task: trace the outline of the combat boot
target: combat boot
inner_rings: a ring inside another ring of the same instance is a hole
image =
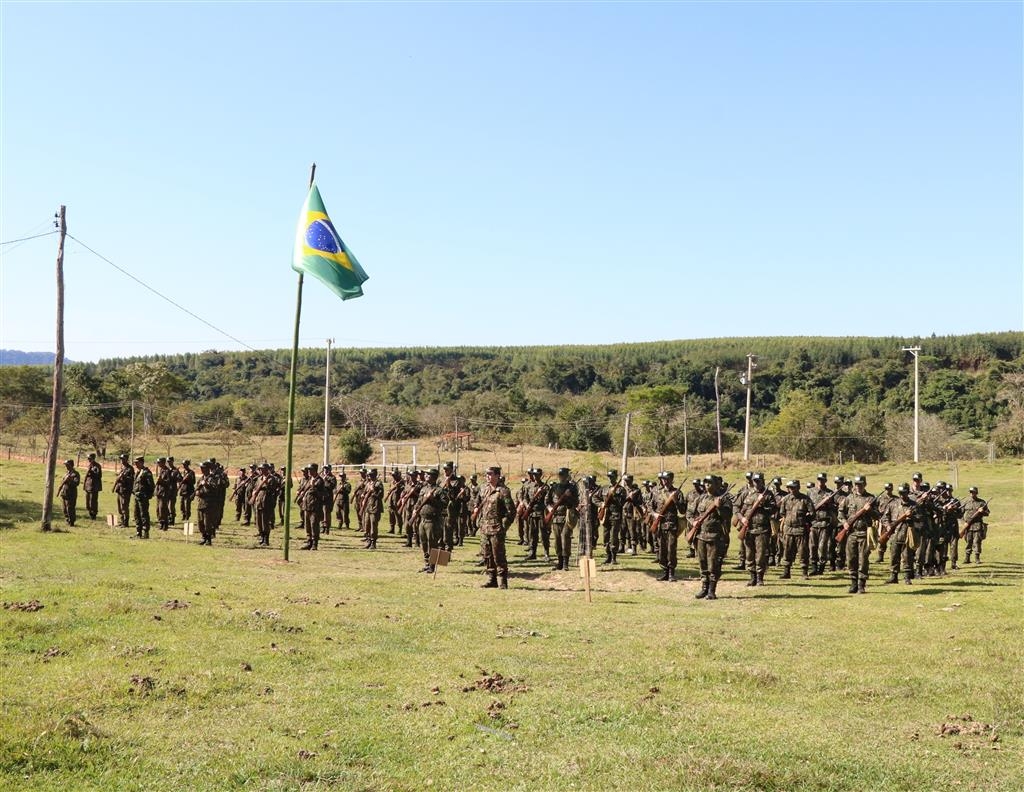
[[[746,585],[748,587],[753,587],[757,585],[757,575],[756,571],[750,571],[750,579]]]
[[[976,556],[975,563],[977,564],[981,564],[981,556],[979,551]]]
[[[500,581],[499,588],[502,589],[508,589],[508,574],[503,572],[500,577]]]
[[[809,579],[809,571],[807,566],[803,566],[802,569],[802,579],[806,580]]]
[[[857,593],[858,589],[858,584],[856,574],[851,575],[851,583],[847,593],[853,594]]]
[[[662,574],[656,579],[660,582],[664,582],[669,580],[670,575],[669,571],[666,567]]]
[[[613,563],[613,556],[611,550],[606,550],[606,559],[602,562],[602,566],[609,565]]]
[[[791,579],[791,574],[790,567],[784,567],[781,576],[780,574],[780,579],[786,580]],[[805,575],[806,577],[806,570]]]
[[[709,580],[705,577],[701,577],[701,588],[695,596],[696,599],[701,599],[706,598],[709,592]]]
[[[488,571],[488,578],[487,582],[482,585],[483,588],[498,588],[497,571]]]
[[[709,585],[706,597],[707,600],[716,600],[717,598],[716,592],[717,586],[717,580],[712,579],[709,583]]]
[[[764,586],[764,573],[758,572],[756,578],[756,586]]]
[[[862,594],[866,594],[866,580],[860,580],[858,583],[858,593]]]
[[[143,538],[145,539],[149,539],[150,537],[150,527],[145,527],[143,533]]]
[[[668,572],[667,582],[676,582],[676,578],[674,574],[674,569],[669,569]]]
[[[739,571],[745,571],[746,569],[746,565],[745,561],[741,561],[738,565],[736,565],[735,569]]]
[[[966,556],[964,564],[971,564],[971,555],[969,552]]]
[[[906,572],[904,578],[904,584],[909,585],[913,584],[912,583],[912,573],[908,572]]]
[[[898,573],[894,570],[891,574],[889,579],[884,584],[894,584],[898,582]]]

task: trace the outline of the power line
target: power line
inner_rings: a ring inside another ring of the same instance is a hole
[[[252,352],[259,352],[255,349],[236,337],[205,319],[143,281],[127,270],[119,266],[112,261],[71,234],[66,235],[94,255],[160,298],[218,333]]]
[[[16,243],[52,235],[59,232],[55,230],[51,230],[41,233],[32,235],[0,242],[0,246],[4,246]]]

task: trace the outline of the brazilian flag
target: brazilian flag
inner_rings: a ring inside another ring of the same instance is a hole
[[[297,228],[294,246],[292,268],[296,271],[314,276],[344,300],[360,297],[364,294],[360,285],[369,278],[355,257],[341,239],[328,215],[317,187],[312,185],[301,212]]]

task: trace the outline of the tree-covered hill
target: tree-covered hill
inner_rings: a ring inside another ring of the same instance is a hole
[[[595,450],[618,448],[625,412],[633,413],[633,439],[643,453],[699,453],[716,449],[715,374],[718,369],[722,437],[726,449],[743,442],[747,353],[757,355],[752,392],[752,448],[820,459],[842,451],[864,459],[897,458],[907,453],[913,402],[913,358],[901,348],[919,344],[923,444],[934,452],[980,453],[991,439],[1002,453],[1020,454],[1024,428],[1024,332],[1008,332],[926,338],[724,338],[593,346],[337,349],[332,352],[331,377],[335,426],[349,424],[369,436],[387,438],[434,435],[459,429],[481,437]],[[77,411],[93,431],[121,432],[126,408],[115,403],[134,400],[150,427],[166,433],[211,430],[273,435],[285,431],[289,350],[215,352],[109,360],[67,367],[67,404],[110,406],[69,410],[74,431]],[[298,427],[307,432],[322,428],[326,349],[303,349],[298,360]],[[0,401],[27,405],[49,401],[47,369],[12,368],[0,371]],[[5,408],[5,432],[18,431],[34,411]]]

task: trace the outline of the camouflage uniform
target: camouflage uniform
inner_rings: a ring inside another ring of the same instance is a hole
[[[348,482],[346,474],[342,472],[339,482],[336,488],[334,501],[336,512],[336,516],[339,528],[349,529],[350,525],[350,500],[352,489],[350,482]]]
[[[764,585],[764,575],[767,569],[771,531],[771,521],[777,509],[775,498],[770,489],[765,487],[762,473],[753,475],[753,486],[748,490],[743,500],[737,504],[737,510],[740,514],[741,523],[746,528],[743,543],[746,547],[746,558],[750,573],[750,580],[748,586]]]
[[[155,490],[155,483],[151,470],[145,466],[142,457],[138,457],[135,462],[136,468],[132,491],[135,498],[134,511],[134,516],[137,533],[140,538],[149,538],[150,524],[150,517],[149,504]]]
[[[380,520],[383,508],[384,484],[377,479],[377,472],[374,468],[370,472],[362,492],[360,509],[364,539],[366,549],[376,549]]]
[[[66,523],[73,528],[77,518],[76,508],[78,489],[80,482],[80,474],[74,469],[72,460],[67,460],[65,464],[67,471],[58,489],[58,494],[62,499],[63,513]]]
[[[402,535],[404,532],[404,516],[402,511],[398,505],[405,487],[404,483],[397,468],[392,471],[392,483],[387,493],[386,498],[388,508],[389,528],[389,533]]]
[[[856,476],[853,483],[860,488],[845,496],[839,506],[838,516],[843,522],[844,529],[849,526],[846,536],[847,563],[851,582],[850,593],[864,593],[869,571],[870,554],[868,533],[873,521],[878,517],[875,505],[876,497],[862,489],[866,480],[860,476]]]
[[[606,557],[603,565],[617,564],[617,556],[622,528],[622,512],[627,493],[626,489],[617,482],[617,472],[611,469],[608,474],[610,484],[600,490],[596,502],[605,510],[603,522],[604,532],[602,540],[605,547]]]
[[[170,505],[175,496],[173,476],[166,464],[166,459],[161,457],[157,461],[157,469],[155,483],[155,494],[157,505],[157,517],[160,530],[167,531],[170,521]]]
[[[328,464],[324,466],[321,476],[324,486],[324,498],[322,510],[322,533],[326,535],[330,534],[332,512],[334,505],[334,495],[337,484],[337,480],[331,471],[331,466]]]
[[[508,588],[508,568],[505,547],[505,538],[507,530],[515,518],[516,510],[511,494],[506,486],[500,482],[500,468],[488,468],[488,483],[481,492],[480,531],[482,538],[485,564],[489,577],[486,587],[499,586],[497,579],[500,575],[500,588]]]
[[[824,573],[825,567],[829,560],[832,532],[836,514],[835,493],[827,487],[827,478],[820,474],[818,478],[818,486],[809,492],[809,496],[815,508],[814,516],[812,520],[809,539],[810,543],[809,549],[810,561],[812,568],[811,575],[820,575]]]
[[[183,467],[181,473],[181,482],[179,488],[180,509],[181,515],[183,521],[190,521],[192,516],[192,503],[195,496],[196,477],[195,473],[190,466],[190,460],[187,459],[183,461]]]
[[[698,520],[704,519],[697,532],[697,557],[699,562],[702,588],[695,597],[716,600],[717,583],[722,575],[722,561],[733,510],[733,504],[730,495],[726,492],[720,477],[710,476],[705,479],[705,492],[698,498],[696,509]]]
[[[87,513],[91,519],[96,519],[98,511],[98,497],[99,493],[102,489],[102,467],[95,459],[95,454],[91,453],[88,456],[89,461],[85,474],[83,484],[83,490],[85,494],[85,504]]]
[[[788,492],[783,497],[779,505],[780,525],[780,537],[782,542],[781,563],[784,568],[780,579],[790,579],[792,564],[799,558],[803,577],[807,579],[809,568],[808,534],[815,515],[813,504],[808,496],[802,493],[798,482],[790,481],[787,487]]]
[[[122,466],[115,479],[113,490],[116,495],[119,520],[119,527],[127,527],[130,519],[131,493],[132,494],[135,475],[135,470],[128,464],[128,455],[122,454],[120,458]]]
[[[420,544],[424,560],[424,568],[420,571],[433,572],[433,567],[429,558],[431,550],[439,547],[443,539],[441,523],[446,505],[445,499],[446,495],[444,488],[437,484],[437,478],[438,474],[436,470],[429,470],[427,476],[427,480],[420,488],[413,517],[414,522],[418,521]]]
[[[970,492],[971,497],[962,503],[964,516],[968,523],[964,528],[966,558],[964,563],[971,563],[972,552],[976,558],[976,563],[981,563],[981,556],[982,544],[987,534],[987,526],[983,519],[990,514],[987,502],[979,498],[977,488],[971,487]]]
[[[547,489],[546,504],[551,511],[549,531],[554,528],[556,554],[558,561],[555,570],[568,570],[572,549],[572,534],[578,519],[579,493],[577,485],[569,480],[569,468],[561,468],[559,472],[559,479]]]
[[[302,549],[317,550],[320,537],[325,491],[324,483],[318,474],[318,468],[317,464],[310,464],[309,469],[309,476],[302,494],[301,505],[303,510],[304,526],[306,530],[307,542]]]
[[[659,563],[664,571],[659,581],[674,582],[678,558],[678,537],[685,528],[685,515],[688,504],[686,497],[681,490],[673,485],[673,473],[664,470],[659,477],[664,485],[657,490],[651,502],[651,513],[658,522],[658,543]]]

